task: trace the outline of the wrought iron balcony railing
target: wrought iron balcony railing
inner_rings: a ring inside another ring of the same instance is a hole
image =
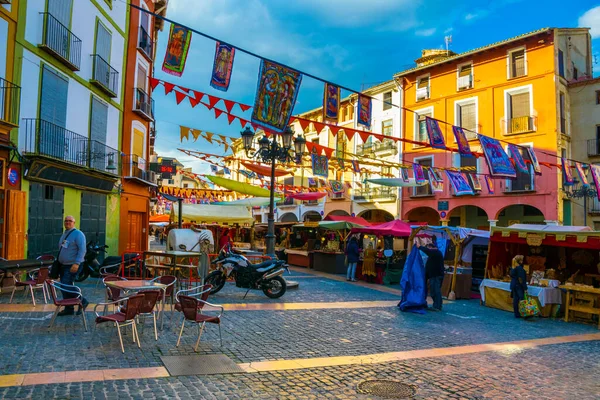
[[[357,155],[375,154],[384,153],[397,154],[398,151],[396,143],[390,139],[384,139],[384,142],[376,142],[366,143],[361,145],[357,145]]]
[[[150,35],[146,31],[142,26],[139,27],[139,33],[138,48],[145,54],[147,58],[151,60],[153,57],[153,42]]]
[[[522,117],[511,118],[505,120],[506,124],[506,134],[517,134],[521,133],[532,132],[536,130],[535,121],[536,123],[535,117],[531,116],[524,116]]]
[[[132,177],[140,179],[151,183],[155,183],[155,172],[149,170],[149,164],[146,160],[139,156],[134,154],[127,154],[123,159],[123,177]]]
[[[16,127],[18,126],[20,105],[20,94],[21,88],[18,86],[0,77],[0,123]]]
[[[43,15],[43,34],[41,47],[58,58],[68,67],[74,71],[79,71],[80,67],[82,41],[76,36],[53,16],[46,11]]]
[[[154,100],[145,92],[141,89],[137,88],[135,90],[136,97],[135,98],[135,102],[132,110],[139,114],[144,118],[149,121],[154,121]]]
[[[57,160],[113,174],[119,176],[120,158],[120,152],[103,143],[78,134],[53,123],[40,119],[24,119],[25,125],[25,154],[44,156]]]
[[[117,97],[118,83],[118,78],[119,74],[117,70],[111,67],[107,61],[103,59],[99,54],[93,54],[93,69],[91,82],[95,84],[112,98]]]
[[[587,142],[588,156],[593,157],[600,156],[600,140],[598,139],[589,139],[591,140],[587,140]]]
[[[357,202],[370,202],[379,200],[380,201],[395,201],[397,198],[397,189],[391,188],[368,188],[364,189],[358,189],[354,190],[353,200]]]

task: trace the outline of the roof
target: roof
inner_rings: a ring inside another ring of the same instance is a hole
[[[586,79],[582,79],[575,81],[568,82],[568,86],[569,88],[582,86],[582,85],[586,86],[592,84],[600,84],[600,75],[599,77]]]
[[[439,62],[429,64],[422,66],[417,66],[407,70],[396,73],[393,77],[398,77],[407,75],[414,72],[427,69],[433,66],[438,65],[472,55],[480,52],[516,41],[531,37],[552,30],[556,28],[547,27],[540,29],[534,31],[517,36],[497,42],[484,46],[440,60]]]

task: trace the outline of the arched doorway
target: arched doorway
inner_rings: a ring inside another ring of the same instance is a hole
[[[440,217],[437,211],[430,207],[418,207],[411,210],[406,214],[404,219],[410,222],[419,222],[424,223],[435,226],[440,225]]]
[[[327,216],[350,216],[350,215],[347,211],[343,210],[334,210],[330,212],[329,212]]]
[[[510,205],[500,210],[496,218],[498,221],[496,226],[506,227],[510,225],[518,223],[527,224],[545,224],[545,218],[541,210],[533,206],[527,205]]]
[[[296,214],[289,212],[284,214],[279,218],[279,222],[298,222],[298,218],[297,218]]]
[[[318,212],[314,211],[307,211],[303,216],[303,221],[321,221],[322,219],[321,215]]]
[[[392,214],[384,210],[376,209],[368,210],[361,212],[358,216],[363,218],[369,222],[374,223],[381,223],[393,221],[395,219]]]
[[[489,218],[485,210],[477,206],[469,205],[455,207],[448,215],[448,226],[458,226],[462,227],[486,230],[489,229]]]

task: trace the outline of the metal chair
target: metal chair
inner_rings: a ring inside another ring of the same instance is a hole
[[[49,329],[53,327],[56,318],[61,308],[61,307],[74,306],[82,307],[82,293],[80,288],[76,286],[63,284],[57,281],[47,279],[45,282],[51,299],[56,307],[55,311],[50,322]],[[75,294],[78,297],[59,300],[56,292],[56,288],[64,292]],[[86,318],[85,316],[85,312],[81,312],[81,315],[83,322],[86,333],[88,331]]]
[[[109,275],[102,279],[103,285],[104,283],[106,290],[105,295],[107,302],[115,302],[123,298],[127,297],[121,289],[111,287],[105,284],[106,282],[115,281],[126,281],[127,279],[121,277],[113,274]],[[106,309],[103,311],[106,312]]]
[[[169,275],[163,275],[155,278],[150,281],[167,285],[163,294],[164,298],[162,298],[163,306],[166,302],[166,298],[170,298],[171,310],[173,312],[175,302],[174,299],[174,290],[177,279],[175,276]]]
[[[36,306],[34,291],[36,289],[42,289],[43,294],[44,298],[44,301],[47,305],[46,281],[49,277],[49,267],[42,267],[37,269],[32,270],[28,273],[29,279],[24,281],[19,281],[16,276],[13,276],[15,282],[9,303],[12,303],[12,300],[17,287],[29,287],[34,307]],[[25,295],[27,291],[25,288]]]
[[[118,276],[118,274],[121,269],[122,268],[118,268],[117,273],[111,272],[107,272],[118,266],[122,266],[122,262],[118,262],[120,263],[100,267],[98,271],[99,273],[99,278],[97,281],[96,288],[102,280],[103,283],[106,277],[113,276]]]
[[[124,349],[122,337],[120,329],[122,327],[132,326],[133,335],[133,343],[137,342],[138,348],[141,348],[135,319],[141,309],[144,299],[144,295],[141,294],[111,302],[97,304],[94,308],[94,312],[96,315],[96,325],[106,322],[112,322],[116,325],[122,351],[124,354]],[[98,307],[105,307],[105,311],[108,305],[113,305],[122,304],[125,303],[124,307],[121,310],[108,315],[100,315],[97,311]]]
[[[138,314],[138,323],[140,317],[144,317],[151,316],[153,319],[155,340],[158,340],[157,323],[156,309],[156,305],[159,299],[163,294],[163,290],[149,290],[138,292],[145,297],[144,298]]]
[[[194,350],[196,353],[198,348],[205,324],[208,323],[217,324],[219,328],[220,344],[222,347],[221,318],[224,310],[222,306],[211,304],[198,298],[182,295],[179,298],[181,309],[184,315],[176,347],[179,346],[181,337],[183,333],[185,322],[188,321],[195,323],[199,329],[199,335]],[[214,316],[202,314],[202,309],[204,305],[208,305],[212,307],[219,308],[220,312]]]
[[[199,286],[188,289],[178,290],[175,296],[176,300],[174,307],[175,311],[181,312],[182,310],[181,305],[179,301],[179,297],[183,295],[196,298],[199,297],[202,301],[206,302],[212,288],[212,284],[207,284]],[[203,303],[200,308],[200,312],[202,312]]]

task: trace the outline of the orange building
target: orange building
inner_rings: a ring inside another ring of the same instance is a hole
[[[155,197],[157,187],[155,175],[149,168],[150,153],[155,138],[154,121],[154,102],[151,96],[151,88],[148,80],[152,73],[156,50],[155,45],[159,30],[163,28],[163,21],[130,6],[129,19],[129,28],[125,82],[125,96],[123,118],[122,153],[122,168],[123,172],[120,202],[120,221],[119,254],[128,251],[142,251],[148,248],[148,232],[151,198]],[[133,4],[161,15],[166,15],[167,0],[131,0]]]

